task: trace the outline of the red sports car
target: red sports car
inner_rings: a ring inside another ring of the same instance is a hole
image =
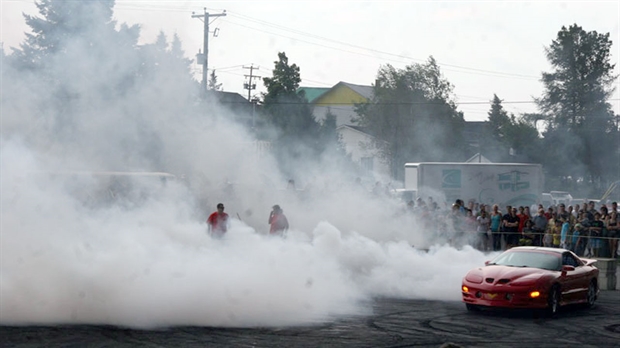
[[[485,262],[485,266],[470,270],[462,280],[462,298],[466,305],[468,310],[476,310],[485,307],[523,308],[545,309],[549,315],[555,314],[560,306],[579,303],[583,303],[589,306],[593,305],[599,293],[598,280],[599,270],[594,266],[595,260],[580,258],[572,252],[564,249],[536,247],[514,247],[502,253],[492,260]]]

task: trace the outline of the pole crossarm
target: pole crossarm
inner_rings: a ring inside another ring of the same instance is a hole
[[[203,65],[202,82],[202,88],[206,93],[207,87],[208,64],[209,26],[209,18],[221,17],[226,16],[226,11],[223,11],[223,13],[213,14],[208,13],[206,8],[204,8],[204,14],[198,14],[192,13],[192,18],[196,18],[203,19],[204,26],[204,30],[203,35],[204,35],[203,48],[203,56],[199,55],[203,61],[199,63]]]

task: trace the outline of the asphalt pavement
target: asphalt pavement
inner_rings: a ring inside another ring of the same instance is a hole
[[[439,347],[451,343],[456,347],[564,347],[568,346],[589,347],[620,347],[620,291],[602,291],[594,308],[575,307],[563,308],[555,318],[542,317],[531,311],[486,311],[474,313],[467,311],[461,302],[452,302],[394,299],[376,299],[370,304],[374,312],[370,315],[338,319],[317,325],[298,327],[238,329],[232,328],[200,327],[179,327],[162,330],[139,330],[107,326],[26,326],[18,327],[0,326],[0,347],[213,347]]]

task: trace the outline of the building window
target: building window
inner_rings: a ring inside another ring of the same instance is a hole
[[[373,157],[362,157],[360,160],[362,171],[367,174],[372,172],[373,170]]]

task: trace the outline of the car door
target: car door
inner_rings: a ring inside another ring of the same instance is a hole
[[[560,278],[563,296],[563,300],[567,302],[575,302],[584,298],[588,285],[588,271],[581,261],[576,258],[571,252],[564,252],[562,255],[562,266],[570,266],[574,267],[574,270],[563,272]]]

